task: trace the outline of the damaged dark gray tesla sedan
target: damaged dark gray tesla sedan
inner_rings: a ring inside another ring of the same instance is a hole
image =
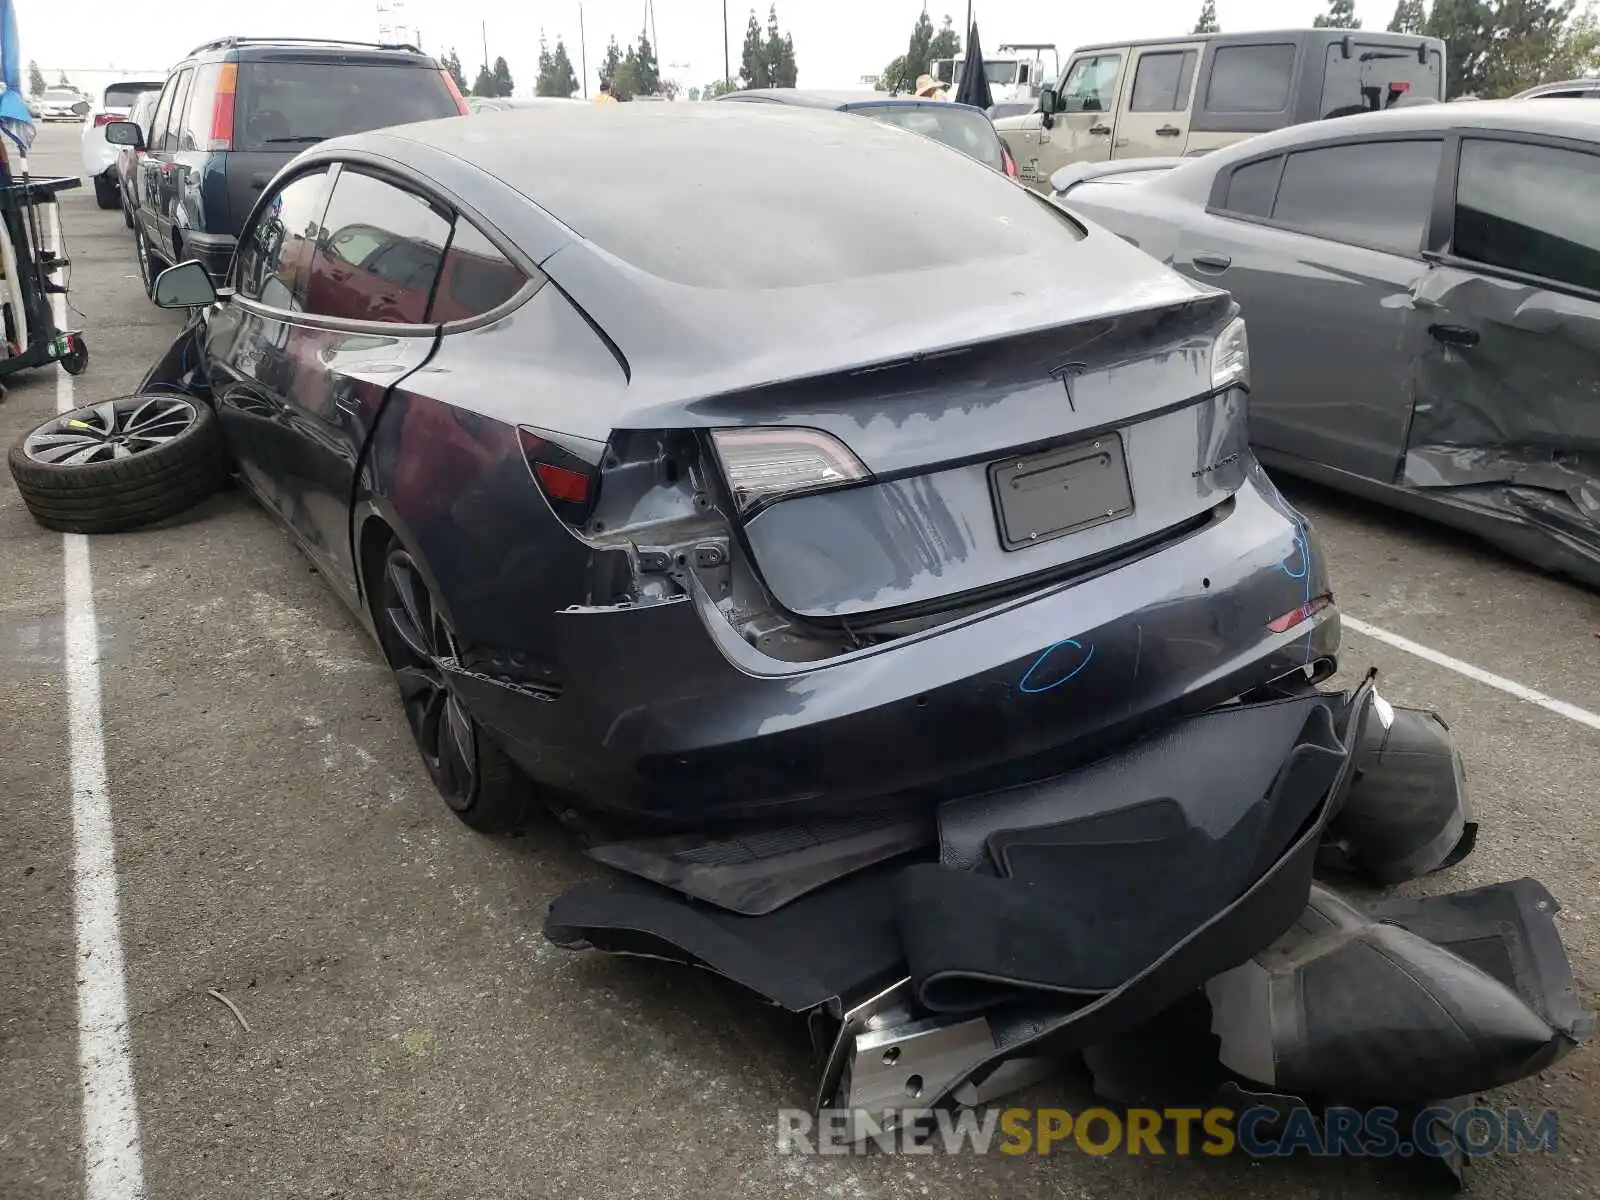
[[[1449,523],[1540,565],[1600,588],[1600,204],[1600,106],[1580,100],[1526,100],[1400,109],[1285,129],[1185,163],[1136,160],[1063,169],[1053,180],[1056,198],[1196,280],[1227,289],[1238,301],[1255,337],[1250,423],[1252,446],[1267,465]]]
[[[156,299],[196,316],[136,395],[47,421],[17,444],[11,467],[35,516],[54,527],[110,531],[164,516],[213,485],[222,453],[378,636],[428,770],[452,809],[479,830],[517,828],[535,803],[566,813],[616,875],[556,899],[545,928],[553,942],[691,961],[815,1021],[823,1063],[818,1102],[888,1125],[934,1103],[978,1101],[1081,1052],[1109,1095],[1146,1086],[1126,1048],[1183,1043],[1237,1091],[1419,1104],[1527,1076],[1563,1055],[1587,1029],[1547,894],[1532,880],[1361,912],[1312,878],[1316,868],[1395,883],[1448,867],[1471,851],[1476,826],[1449,731],[1433,713],[1390,707],[1368,679],[1347,693],[1317,687],[1335,668],[1338,620],[1313,531],[1270,485],[1244,441],[1250,347],[1235,304],[958,153],[905,132],[843,115],[752,105],[668,105],[516,112],[342,137],[307,152],[266,188],[221,293],[195,263],[162,273]]]

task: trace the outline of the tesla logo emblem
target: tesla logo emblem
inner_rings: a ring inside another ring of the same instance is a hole
[[[1086,364],[1073,362],[1062,365],[1050,370],[1051,377],[1061,382],[1065,390],[1071,411],[1076,411],[1072,380],[1083,374],[1087,369]]]

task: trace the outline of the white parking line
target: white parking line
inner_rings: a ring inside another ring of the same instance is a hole
[[[1525,686],[1350,616],[1344,613],[1341,618],[1343,626],[1363,635],[1524,701],[1532,704],[1594,730],[1600,731],[1600,715]]]
[[[145,1196],[137,1103],[132,1071],[113,826],[105,760],[97,631],[88,539],[82,534],[64,534],[64,654],[68,699],[79,1041],[78,1054],[83,1100],[83,1134],[85,1157],[85,1200],[141,1200]],[[57,367],[56,408],[63,413],[75,407],[72,376]],[[52,247],[59,254],[61,243],[58,208],[51,204],[49,226]],[[66,326],[65,296],[58,293],[51,297],[56,326]]]

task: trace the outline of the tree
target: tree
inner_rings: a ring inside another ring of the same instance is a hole
[[[646,33],[641,31],[636,46],[630,47],[624,59],[622,71],[626,79],[627,96],[618,95],[619,100],[641,95],[660,95],[662,84],[657,57]]]
[[[29,93],[35,96],[42,94],[46,89],[47,85],[45,78],[36,61],[29,61]]]
[[[931,41],[929,51],[931,61],[936,63],[944,59],[953,59],[961,56],[961,39],[954,29],[952,16],[944,15],[942,26]]]
[[[781,35],[774,3],[769,9],[769,14],[766,37],[763,47],[769,82],[768,87],[795,87],[797,78],[797,69],[791,35]]]
[[[622,65],[622,55],[614,35],[610,39],[603,57],[598,68],[598,80],[603,85],[614,85],[617,81],[617,77]]]
[[[495,89],[492,94],[498,97],[508,97],[512,96],[514,89],[513,79],[505,59],[497,56],[493,63],[492,74]]]
[[[453,79],[459,91],[465,94],[468,89],[459,57],[453,46],[441,61],[441,65],[445,68]]]
[[[1215,0],[1204,0],[1200,13],[1193,31],[1197,34],[1203,34],[1220,32],[1220,26],[1217,19],[1216,4]]]
[[[1594,0],[1590,0],[1583,12],[1574,17],[1568,24],[1554,59],[1547,69],[1550,78],[1568,78],[1579,77],[1600,69],[1600,7]]]
[[[1405,34],[1423,34],[1427,21],[1427,13],[1424,0],[1398,0],[1395,12],[1387,28],[1389,32]]]
[[[876,83],[876,89],[881,92],[894,93],[910,91],[914,84],[914,77],[907,76],[906,55],[901,55],[890,61],[879,76]]]
[[[488,64],[484,64],[480,69],[474,81],[470,94],[479,97],[491,97],[495,95],[495,79]]]
[[[1490,54],[1492,50],[1495,24],[1492,10],[1486,0],[1434,0],[1425,29],[1427,35],[1437,37],[1445,42],[1447,66],[1446,97],[1452,98],[1465,94],[1482,95],[1486,85]]]
[[[905,58],[905,72],[913,84],[918,77],[929,72],[931,63],[931,49],[934,33],[932,24],[925,9],[920,12],[913,29]]]
[[[552,57],[553,63],[553,71],[556,88],[551,94],[556,96],[570,98],[578,92],[580,85],[575,69],[563,40],[559,34]]]
[[[741,65],[739,76],[742,89],[766,88],[771,86],[770,67],[760,25],[752,8],[750,12],[742,50]]]
[[[739,90],[738,84],[728,80],[717,80],[700,89],[700,99],[707,101],[714,100],[723,95]]]
[[[64,70],[58,73],[58,80],[57,87],[70,89],[73,86]]]
[[[1500,0],[1494,11],[1497,26],[1483,93],[1484,97],[1505,97],[1550,78],[1566,39],[1576,0]]]
[[[1361,22],[1355,15],[1354,0],[1331,0],[1327,13],[1317,16],[1313,22],[1313,26],[1319,28],[1350,29],[1361,29]]]
[[[702,90],[700,87],[691,87],[688,92],[688,100],[691,102],[697,102],[701,100]]]

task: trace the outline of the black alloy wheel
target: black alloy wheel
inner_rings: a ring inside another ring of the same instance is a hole
[[[375,589],[375,617],[385,655],[394,674],[408,724],[431,780],[448,806],[467,826],[484,833],[512,833],[524,827],[531,805],[532,785],[510,759],[484,734],[458,695],[440,660],[457,658],[459,649],[453,629],[439,609],[413,557],[401,547],[393,544],[383,561],[382,577]]]

